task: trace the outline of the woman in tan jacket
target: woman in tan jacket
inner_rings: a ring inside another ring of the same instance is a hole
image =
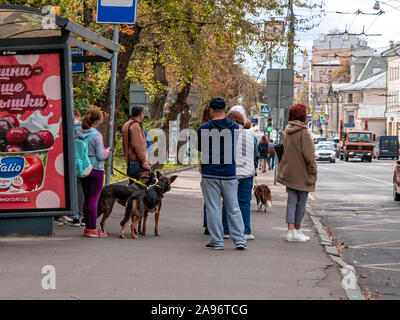
[[[315,156],[315,147],[310,133],[305,123],[307,117],[305,105],[298,104],[291,107],[289,111],[289,122],[283,134],[283,138],[284,152],[279,167],[279,171],[277,181],[286,186],[286,190],[288,194],[286,214],[286,220],[288,227],[287,241],[297,241],[304,242],[311,239],[304,235],[300,228],[306,209],[307,201],[309,192],[314,192],[317,179],[317,166]]]

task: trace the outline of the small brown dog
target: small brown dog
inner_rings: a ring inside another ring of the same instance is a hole
[[[262,209],[263,204],[264,206],[264,212],[267,212],[267,207],[272,209],[272,196],[271,191],[267,185],[263,184],[262,185],[254,186],[254,193],[256,198],[257,204],[257,211],[263,210]]]

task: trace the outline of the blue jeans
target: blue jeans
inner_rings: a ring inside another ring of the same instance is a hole
[[[79,178],[77,178],[77,186],[78,204],[78,211],[70,218],[77,219],[78,219],[83,212],[83,207],[84,197],[83,192],[81,179]]]
[[[202,178],[201,182],[201,186],[203,193],[205,203],[207,219],[207,227],[211,236],[210,244],[216,246],[224,246],[223,233],[223,226],[221,218],[221,196],[226,208],[226,214],[231,236],[236,245],[246,243],[243,232],[244,228],[243,220],[238,202],[237,196],[238,180],[222,180],[218,179]]]
[[[275,157],[275,155],[271,156],[268,156],[267,161],[269,167],[271,167],[271,171],[274,167]]]
[[[238,185],[238,190],[237,194],[239,205],[243,220],[244,224],[244,232],[247,236],[251,234],[250,222],[251,200],[252,196],[253,180],[253,176],[248,178],[238,179],[239,184]],[[224,228],[224,234],[229,235],[229,230],[228,226],[226,212],[225,207],[223,204],[222,216],[222,220]]]

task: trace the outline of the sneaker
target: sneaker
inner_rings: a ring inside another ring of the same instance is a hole
[[[295,230],[290,230],[288,232],[286,240],[290,242],[305,242],[307,241],[304,235],[302,235]]]
[[[247,248],[246,244],[237,244],[236,246],[235,244],[236,250],[243,250],[247,249]]]
[[[286,241],[291,242],[293,241],[293,230],[288,230],[287,236],[286,237]]]
[[[230,239],[230,235],[228,234],[224,234],[223,237],[225,239]]]
[[[67,216],[63,216],[60,218],[66,222],[72,222],[73,220],[73,219]]]
[[[100,231],[101,230],[95,229],[85,229],[84,232],[83,236],[95,238],[103,238],[108,237],[108,234]]]
[[[83,217],[80,224],[80,226],[85,226],[85,221]]]
[[[78,218],[74,218],[72,222],[71,221],[70,226],[77,227],[81,226],[80,225],[80,222]]]
[[[306,236],[302,231],[303,230],[298,229],[300,230],[296,230],[296,231],[300,236],[305,238],[307,242],[308,241],[310,240],[310,237]]]
[[[207,246],[206,247],[213,250],[222,250],[225,248],[222,246],[217,246],[213,245],[210,243],[205,245]]]
[[[251,234],[245,234],[245,236],[244,236],[246,240],[255,240],[255,236]]]
[[[60,219],[56,219],[54,222],[55,224],[59,226],[63,226],[64,224],[64,222]]]

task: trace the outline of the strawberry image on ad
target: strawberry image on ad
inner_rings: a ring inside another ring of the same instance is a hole
[[[47,53],[43,54],[27,54],[4,56],[0,56],[0,200],[2,209],[64,208],[66,204],[65,196],[64,155],[62,97],[61,88],[60,57],[59,53]]]

